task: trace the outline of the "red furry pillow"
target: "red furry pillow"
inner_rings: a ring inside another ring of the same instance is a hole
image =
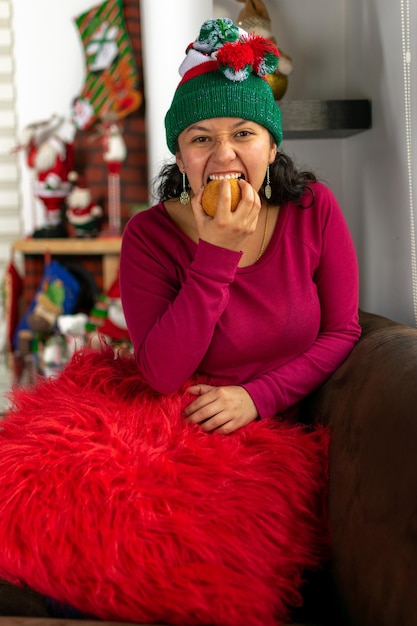
[[[181,409],[190,399],[185,392],[162,398],[139,381],[132,356],[114,358],[113,352],[79,352],[58,379],[47,379],[28,390],[14,392],[14,406],[2,424],[0,435],[0,577],[32,588],[104,620],[193,624],[270,626],[288,618],[289,606],[299,604],[303,569],[320,565],[327,539],[323,508],[326,479],[327,433],[323,428],[311,433],[273,419],[256,422],[230,436],[207,435],[181,418]]]

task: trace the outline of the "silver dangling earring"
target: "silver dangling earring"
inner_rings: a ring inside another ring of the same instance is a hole
[[[269,163],[267,167],[266,178],[266,184],[264,189],[264,193],[267,200],[271,199],[272,191],[270,183],[270,170]]]
[[[190,196],[187,190],[186,185],[186,176],[185,172],[182,173],[183,181],[183,189],[180,195],[180,203],[183,205],[187,205],[190,201]]]

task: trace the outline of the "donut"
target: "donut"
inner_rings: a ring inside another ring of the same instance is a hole
[[[211,180],[206,186],[203,192],[202,199],[202,205],[205,213],[213,217],[216,213],[220,184],[221,180]],[[231,178],[229,181],[231,189],[231,209],[232,211],[236,210],[238,204],[241,198],[241,190],[237,179]]]

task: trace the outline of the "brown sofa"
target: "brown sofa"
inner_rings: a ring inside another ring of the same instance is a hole
[[[347,360],[324,386],[310,400],[311,415],[331,426],[329,511],[333,540],[333,561],[331,567],[331,579],[339,597],[346,623],[358,626],[417,626],[417,330],[368,313],[361,313],[362,338]]]
[[[331,426],[329,511],[333,542],[333,558],[327,570],[311,576],[305,587],[305,607],[294,615],[294,623],[321,626],[417,626],[417,604],[415,591],[417,579],[417,330],[375,315],[361,312],[362,337],[350,356],[328,382],[305,403],[306,416]],[[42,597],[27,591],[0,584],[0,614],[7,617],[0,618],[0,626],[29,626],[70,624],[72,620],[56,620],[49,617]],[[242,615],[242,626],[249,626]],[[83,622],[90,626],[95,622]]]

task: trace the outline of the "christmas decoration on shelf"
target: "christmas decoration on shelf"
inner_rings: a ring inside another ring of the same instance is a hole
[[[236,22],[239,27],[246,31],[269,39],[276,44],[276,40],[272,33],[271,21],[269,13],[263,1],[261,0],[236,0],[239,2],[243,2],[245,5],[238,15]],[[266,75],[266,78],[270,84],[276,100],[280,100],[284,95],[288,86],[288,77],[293,70],[293,65],[291,57],[284,53],[282,49],[278,47],[280,55],[277,69],[272,73]]]
[[[64,202],[71,188],[71,183],[68,177],[74,167],[73,140],[74,130],[71,124],[67,124],[63,118],[53,114],[50,119],[29,124],[23,130],[20,144],[13,151],[24,150],[26,157],[26,164],[34,172],[33,189],[34,197],[41,201],[45,209],[46,217],[46,225],[41,229],[35,231],[34,236],[43,237],[50,237],[63,236],[62,219],[62,211]]]
[[[108,228],[101,233],[102,236],[117,236],[121,234],[121,204],[120,181],[120,174],[121,166],[127,155],[127,151],[120,124],[106,120],[97,126],[97,132],[91,139],[100,138],[103,150],[103,158],[107,166],[108,184]]]
[[[98,231],[99,221],[103,214],[102,207],[92,200],[92,194],[86,183],[77,173],[74,172],[69,175],[74,184],[66,199],[67,208],[66,212],[66,216],[68,223],[68,229],[70,237],[83,238],[88,238],[97,237]]]
[[[142,94],[138,89],[138,74],[123,14],[123,2],[119,0],[108,0],[75,18],[75,22],[83,44],[86,64],[86,79],[81,94],[74,99],[72,114],[74,122],[79,129],[90,128],[97,120],[110,119],[122,119],[142,104]]]
[[[120,171],[122,162],[126,158],[127,152],[125,143],[123,139],[122,133],[118,125],[113,123],[107,126],[103,138],[103,143],[104,149],[103,158],[107,165],[108,179],[108,218],[109,222],[107,235],[119,235],[121,231]]]

